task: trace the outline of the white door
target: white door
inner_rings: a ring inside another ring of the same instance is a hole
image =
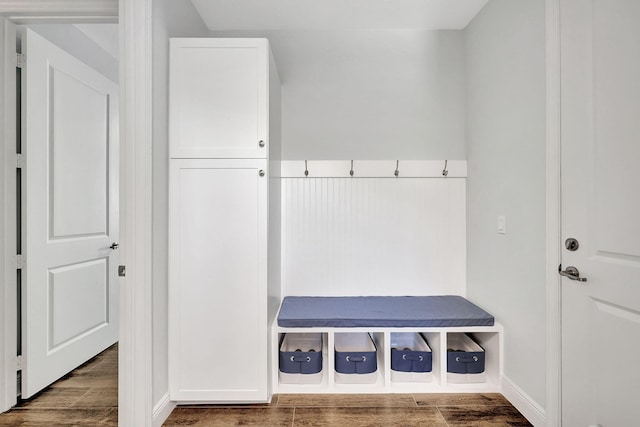
[[[267,397],[267,255],[267,185],[269,180],[265,160],[243,159],[214,160],[208,159],[172,159],[170,167],[169,303],[169,346],[170,392],[172,400],[210,402],[265,402]]]
[[[22,172],[23,252],[26,260],[22,272],[22,397],[27,398],[117,341],[118,321],[118,289],[117,276],[118,250],[109,248],[118,238],[118,108],[117,85],[30,30],[23,33],[22,48],[26,59],[22,71],[22,151],[25,162]]]
[[[269,71],[268,43],[266,39],[190,38],[171,39],[170,84],[170,158],[266,158],[268,150],[268,93]]]
[[[640,340],[640,3],[636,0],[561,0],[561,59],[562,239],[575,238],[579,245],[576,251],[562,248],[562,267],[574,266],[586,282],[562,278],[562,425],[617,427],[639,425],[640,407],[638,403]]]

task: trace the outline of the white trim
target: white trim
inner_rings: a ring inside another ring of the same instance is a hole
[[[507,400],[532,424],[536,427],[546,425],[546,417],[545,410],[510,379],[504,375],[502,378],[502,393]]]
[[[113,23],[117,23],[118,21],[116,17],[108,16],[98,16],[100,17],[82,15],[48,16],[25,15],[23,16],[8,16],[12,22],[18,25],[45,24],[94,24]]]
[[[398,170],[398,178],[444,178],[443,173],[446,164],[447,178],[459,178],[467,176],[467,160],[442,160],[293,160],[281,162],[281,178],[341,178],[339,177],[350,178],[351,162],[353,162],[353,178],[364,178],[381,177],[396,178],[394,171]],[[305,175],[305,169],[310,173]]]
[[[121,283],[121,310],[120,347],[119,364],[119,426],[151,427],[153,417],[152,386],[152,177],[152,0],[120,0],[120,23],[121,141],[121,205],[125,214],[121,221],[121,231],[127,242],[122,246],[121,259],[127,267],[127,275]]]
[[[171,401],[168,391],[158,402],[153,409],[153,427],[161,427],[176,406],[176,402]]]
[[[121,256],[127,266],[128,277],[121,281],[121,301],[119,360],[119,426],[152,426],[152,396],[151,249],[151,26],[151,0],[120,0],[120,40],[122,53],[120,69],[121,115],[121,206],[127,215],[121,222]],[[106,16],[114,16],[113,0],[71,1],[45,1],[21,0],[2,4],[0,14],[7,16],[22,16],[34,14],[33,18],[69,22],[69,16],[90,18],[102,19]],[[10,325],[6,317],[1,317],[3,332],[15,330],[15,321]],[[0,366],[10,366],[15,379],[15,366],[0,353]],[[4,181],[5,166],[0,164],[0,180]],[[0,237],[6,237],[6,221]],[[6,316],[6,304],[0,314]],[[14,303],[3,298],[5,304]],[[69,7],[65,10],[51,8]],[[4,386],[0,392],[6,395]],[[1,346],[6,349],[4,341]],[[14,224],[10,230],[15,230]]]
[[[546,119],[547,123],[546,136],[546,290],[546,418],[549,427],[561,426],[561,360],[561,286],[560,277],[557,273],[557,266],[560,262],[561,228],[561,208],[560,131],[561,127],[560,112],[560,0],[546,0]]]
[[[118,21],[118,0],[4,0],[0,5],[0,14],[16,24],[53,23],[113,23]]]
[[[15,67],[16,63],[15,46],[15,26],[12,22],[0,17],[0,129],[0,151],[4,160],[0,165],[0,200],[2,204],[0,211],[0,295],[2,295],[0,306],[0,382],[0,412],[4,412],[17,403],[17,385],[15,360],[17,352],[17,303],[16,246],[16,165],[14,161],[16,150],[16,92]]]
[[[3,0],[0,4],[0,14],[9,17],[25,16],[32,15],[36,17],[50,16],[54,17],[85,16],[94,18],[99,17],[110,17],[117,18],[118,14],[118,0],[84,0],[80,1],[76,0]]]

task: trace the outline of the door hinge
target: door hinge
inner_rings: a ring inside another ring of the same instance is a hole
[[[23,166],[23,159],[22,154],[18,153],[16,156],[16,167],[18,168],[22,168]]]
[[[119,265],[118,268],[118,276],[121,277],[125,277],[126,275],[126,266],[124,265]]]
[[[17,356],[15,360],[16,366],[16,371],[18,371],[22,370],[22,356],[20,355],[18,356]]]
[[[16,54],[16,67],[21,69],[22,68],[24,67],[25,63],[25,58],[23,54],[17,53]]]
[[[17,255],[16,256],[16,267],[17,269],[21,269],[25,267],[26,260],[24,256],[20,254],[19,254]]]

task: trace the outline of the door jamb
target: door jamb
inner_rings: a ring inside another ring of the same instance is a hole
[[[152,0],[119,0],[120,46],[120,118],[120,139],[121,190],[120,202],[125,214],[119,223],[127,240],[121,257],[127,267],[127,275],[120,290],[120,343],[127,349],[119,354],[119,368],[124,374],[119,375],[119,425],[149,427],[153,424],[152,379],[152,364],[153,358],[152,333],[152,116]]]
[[[151,133],[152,29],[151,0],[86,0],[82,2],[63,0],[44,2],[36,0],[5,1],[0,7],[0,67],[0,91],[4,96],[5,72],[15,65],[14,49],[5,50],[5,34],[15,22],[120,22],[120,164],[121,232],[121,260],[127,267],[128,276],[120,280],[119,387],[119,426],[152,426],[152,368],[151,219]],[[0,411],[7,410],[16,403],[16,370],[15,361],[17,318],[15,311],[15,241],[6,241],[15,231],[15,212],[10,212],[5,202],[15,195],[14,155],[9,155],[0,165],[0,195],[3,205],[0,215],[0,276],[2,282],[0,294],[7,296],[0,305]],[[5,132],[0,134],[0,152],[15,152],[15,137],[6,132],[12,126],[4,126]],[[3,96],[4,102],[0,106],[0,123],[12,121],[11,111],[16,109],[11,97]]]
[[[546,64],[546,230],[546,393],[545,416],[547,427],[561,426],[562,402],[562,385],[561,368],[562,364],[561,341],[562,336],[561,311],[561,281],[556,268],[560,264],[561,254],[560,248],[561,242],[561,116],[560,67],[561,63],[560,28],[560,0],[545,0]]]
[[[0,91],[2,102],[0,106],[0,122],[4,131],[0,134],[0,150],[3,154],[4,161],[0,164],[0,194],[2,205],[0,212],[0,278],[2,285],[0,292],[3,297],[0,306],[0,344],[3,348],[0,352],[0,411],[4,411],[16,403],[17,385],[16,363],[17,345],[17,287],[16,260],[17,236],[15,231],[17,222],[16,215],[16,140],[17,136],[16,121],[16,90],[15,72],[16,60],[14,54],[16,45],[15,34],[15,25],[0,15]],[[5,46],[14,46],[6,50]]]

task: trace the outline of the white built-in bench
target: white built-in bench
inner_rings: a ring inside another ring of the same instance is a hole
[[[364,297],[286,297],[282,302],[276,322],[273,326],[272,347],[272,373],[274,393],[395,393],[418,392],[501,392],[503,327],[496,323],[493,316],[461,296],[369,296]],[[284,334],[301,334],[306,333],[322,333],[323,370],[320,384],[286,384],[279,381],[278,350]],[[373,384],[344,384],[336,380],[334,353],[336,334],[363,332],[370,334],[377,349],[377,378]],[[432,351],[432,380],[428,382],[416,382],[394,381],[391,372],[391,351],[392,333],[407,332],[421,333],[427,341]],[[448,342],[456,342],[454,334],[468,333],[485,351],[485,372],[479,376],[447,373],[447,356]]]

